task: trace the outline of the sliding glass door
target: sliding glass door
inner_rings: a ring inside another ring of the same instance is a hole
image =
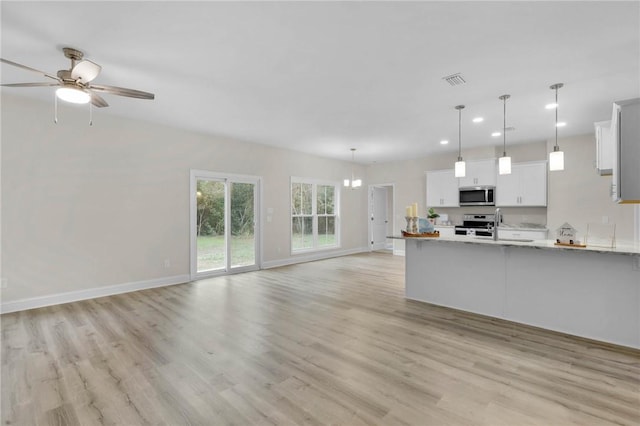
[[[193,170],[191,174],[191,273],[192,279],[240,271],[258,269],[259,249],[259,244],[257,220],[260,179],[256,177],[222,174],[211,172]]]
[[[256,264],[255,212],[256,184],[252,183],[230,182],[230,248],[230,267],[232,268],[252,266]]]

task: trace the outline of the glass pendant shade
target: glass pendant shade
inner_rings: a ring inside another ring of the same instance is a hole
[[[362,180],[360,179],[344,179],[344,186],[346,187],[350,187],[353,189],[362,186]]]
[[[559,150],[560,149],[556,146],[553,151],[549,154],[549,171],[560,171],[564,170],[564,152]]]
[[[502,175],[511,174],[511,157],[505,156],[499,158],[499,174]]]
[[[82,90],[72,87],[62,87],[56,90],[56,96],[64,101],[72,103],[83,104],[90,102],[91,96],[86,92]]]
[[[459,157],[459,161],[455,162],[454,169],[454,174],[456,178],[463,177],[467,176],[466,175],[466,163],[460,158]]]

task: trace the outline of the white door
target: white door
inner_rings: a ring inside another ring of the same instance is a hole
[[[384,249],[386,246],[387,229],[388,219],[387,209],[388,199],[388,192],[386,187],[371,187],[371,249],[376,250]]]

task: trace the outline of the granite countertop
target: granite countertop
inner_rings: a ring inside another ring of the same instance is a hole
[[[490,237],[480,237],[460,236],[432,238],[426,237],[413,237],[391,236],[392,239],[414,240],[434,242],[434,243],[451,242],[481,245],[491,245],[521,247],[527,247],[540,249],[561,250],[566,250],[603,253],[612,253],[628,255],[640,255],[640,244],[629,243],[627,244],[618,243],[615,248],[610,248],[595,246],[580,247],[558,246],[554,245],[554,240],[540,240],[528,241],[508,240],[504,239],[495,241]]]
[[[511,229],[523,230],[540,231],[546,231],[548,230],[545,225],[532,223],[523,223],[515,224],[505,223],[501,223],[498,228]]]

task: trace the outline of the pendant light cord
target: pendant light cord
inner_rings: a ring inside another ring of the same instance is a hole
[[[507,96],[503,96],[503,157],[506,157],[506,102]]]
[[[458,136],[459,144],[458,161],[462,161],[461,152],[461,114],[462,108],[463,110],[465,106],[463,105],[459,105],[455,107],[459,112],[459,134]]]
[[[461,156],[461,109],[459,109],[459,146],[459,153],[458,157],[460,160]]]
[[[353,186],[353,182],[355,179],[354,165],[355,161],[355,148],[351,148],[352,156],[352,168],[351,183],[352,188]]]
[[[559,150],[558,145],[558,111],[559,107],[558,102],[558,85],[555,85],[555,102],[556,106],[555,111],[555,151]]]

